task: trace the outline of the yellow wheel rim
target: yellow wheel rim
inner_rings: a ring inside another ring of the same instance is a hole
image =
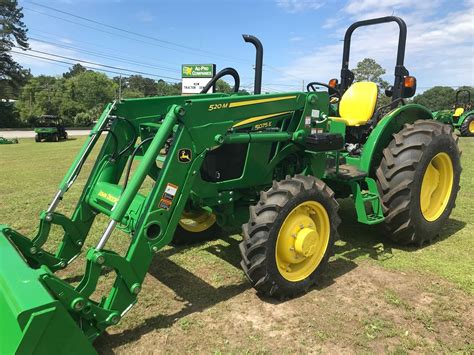
[[[423,216],[428,221],[434,221],[439,218],[444,211],[450,198],[454,179],[453,165],[451,159],[447,153],[438,153],[431,161],[427,167],[422,182],[420,198],[420,205]]]
[[[469,125],[469,131],[470,133],[474,133],[474,120],[470,122]]]
[[[275,251],[276,261],[279,272],[288,281],[295,282],[303,280],[312,274],[316,269],[323,258],[328,246],[330,235],[330,221],[326,210],[323,205],[315,201],[306,201],[294,208],[288,215],[281,226],[277,239]]]
[[[210,228],[216,221],[216,216],[212,213],[205,210],[199,211],[183,212],[179,224],[182,228],[189,232],[197,233],[202,232]]]

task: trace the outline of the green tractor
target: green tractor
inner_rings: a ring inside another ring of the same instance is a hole
[[[34,132],[35,132],[35,141],[37,142],[48,141],[57,142],[61,139],[67,140],[69,138],[62,120],[60,117],[53,115],[42,115],[36,120]]]
[[[415,94],[414,81],[403,65],[406,31],[405,23],[396,16],[354,23],[349,29],[344,47],[342,94],[338,116],[329,116],[329,96],[327,92],[293,92],[261,95],[261,83],[263,48],[256,37],[244,36],[245,40],[255,45],[257,52],[254,95],[239,94],[239,74],[230,67],[218,73],[204,89],[204,93],[224,75],[230,75],[235,79],[234,93],[128,99],[108,104],[60,185],[48,208],[40,214],[38,233],[31,239],[6,225],[0,225],[0,313],[0,353],[36,353],[79,354],[96,353],[91,343],[110,326],[116,325],[137,301],[145,276],[156,252],[177,238],[195,240],[242,227],[243,240],[240,244],[243,271],[252,285],[260,294],[276,297],[289,297],[308,290],[324,272],[338,235],[339,218],[337,198],[352,196],[359,221],[364,224],[386,226],[388,236],[401,244],[420,244],[434,237],[446,221],[453,207],[459,187],[460,171],[460,153],[451,127],[432,120],[431,112],[420,105],[403,104],[403,99]],[[374,110],[378,87],[373,83],[351,83],[348,68],[350,38],[354,28],[392,21],[400,25],[400,39],[391,112],[380,118]],[[109,220],[96,245],[87,249],[84,276],[73,286],[55,272],[64,269],[81,253],[95,219],[100,214]],[[72,216],[59,213],[57,208],[96,145],[102,145]],[[117,276],[109,292],[98,301],[92,298],[104,269],[113,270]],[[53,226],[63,228],[64,236],[56,252],[48,252],[44,247]],[[107,248],[111,240],[125,235],[128,248],[124,255]],[[147,192],[140,188],[148,176],[155,182]]]
[[[3,144],[18,144],[19,142],[20,141],[16,138],[13,138],[9,139],[2,137],[0,137],[0,145]]]
[[[452,110],[444,110],[433,113],[435,119],[443,123],[451,125],[460,132],[461,136],[470,137],[474,137],[474,110],[472,109],[471,92],[469,89],[460,89],[456,91],[455,102]],[[465,92],[465,100],[461,100],[460,95]]]

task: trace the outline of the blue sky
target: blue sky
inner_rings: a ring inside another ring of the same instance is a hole
[[[252,90],[254,51],[252,46],[243,42],[240,34],[247,33],[258,36],[264,45],[264,64],[263,87],[267,92],[301,90],[303,81],[325,81],[340,74],[343,32],[353,21],[392,14],[403,17],[408,25],[408,36],[406,66],[418,79],[418,85],[421,90],[437,85],[457,86],[474,84],[474,0],[266,0],[176,1],[76,0],[32,1],[20,0],[20,5],[24,7],[25,22],[29,30],[31,48],[39,52],[28,52],[36,56],[71,62],[67,59],[50,56],[46,53],[153,74],[153,78],[164,77],[168,81],[180,78],[180,66],[184,63],[216,63],[218,70],[228,66],[236,68],[240,74],[242,85]],[[387,24],[365,29],[354,32],[351,68],[364,57],[373,57],[387,69],[386,81],[392,81],[396,50],[397,28],[395,24]],[[15,54],[16,59],[35,74],[60,74],[67,70],[68,64],[51,62]],[[148,36],[144,37],[120,31],[52,10],[54,9]]]

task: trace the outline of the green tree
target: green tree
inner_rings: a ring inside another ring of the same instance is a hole
[[[433,111],[445,110],[449,110],[453,108],[455,101],[456,90],[450,87],[436,86],[429,89],[420,94],[416,95],[413,100],[413,103],[421,104]],[[470,87],[460,87],[463,89],[469,89],[471,92],[471,97],[474,97],[474,88]],[[460,98],[463,103],[465,99],[465,94]]]
[[[22,8],[18,7],[17,0],[13,1],[2,1],[0,7],[1,30],[0,35],[0,127],[15,127],[20,125],[19,116],[15,109],[14,105],[10,100],[18,97],[22,87],[27,80],[31,77],[30,71],[24,69],[14,60],[10,54],[11,48],[28,49],[27,29],[22,20],[23,16],[22,12]]]
[[[0,34],[0,98],[4,99],[14,97],[19,93],[19,89],[29,77],[29,71],[25,70],[11,57],[10,53],[11,49],[15,47],[24,50],[29,48],[28,43],[27,30],[25,25],[22,20],[23,16],[22,9],[18,4],[16,0],[2,1],[0,8],[0,15],[2,27]]]
[[[370,81],[375,83],[378,85],[379,89],[377,106],[379,107],[387,105],[390,103],[391,99],[385,95],[385,89],[389,87],[389,83],[381,77],[387,72],[381,65],[371,58],[366,58],[356,64],[358,65],[352,71],[354,74],[354,82],[366,81]]]
[[[376,83],[381,89],[385,89],[389,86],[388,82],[382,79],[382,76],[386,74],[386,70],[372,58],[366,58],[356,64],[358,65],[352,71],[354,74],[356,82],[363,81],[371,81]]]
[[[216,92],[231,93],[233,88],[227,82],[223,80],[219,79],[216,83]]]
[[[60,94],[58,91],[57,79],[52,76],[48,76],[40,75],[40,76],[32,78],[23,86],[17,102],[16,103],[16,107],[20,114],[20,118],[24,123],[33,121],[35,117],[44,114],[57,114],[58,110],[54,109],[51,104],[51,98]]]
[[[144,97],[151,96],[156,96],[158,91],[157,85],[154,79],[146,78],[140,75],[131,75],[127,80],[127,89],[134,91],[138,91],[142,93]]]
[[[19,110],[21,119],[25,122],[32,122],[37,117],[43,114],[47,114],[58,115],[62,117],[67,125],[78,124],[82,124],[96,119],[95,114],[101,110],[104,104],[113,100],[116,94],[117,85],[104,74],[91,71],[84,71],[68,78],[47,76],[41,76],[31,79],[23,88],[16,106]],[[77,116],[82,113],[87,115]]]
[[[163,80],[159,79],[157,83],[157,96],[163,96],[180,95],[181,93],[181,83],[168,83]]]
[[[63,74],[63,78],[65,78],[67,79],[85,72],[88,71],[86,68],[79,63],[78,63],[76,64],[75,64],[70,68],[68,72],[64,73]]]

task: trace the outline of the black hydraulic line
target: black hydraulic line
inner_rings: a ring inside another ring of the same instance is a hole
[[[130,174],[131,168],[134,158],[138,151],[146,142],[151,141],[154,137],[155,136],[151,137],[150,137],[142,141],[134,150],[130,156],[130,158],[127,165],[126,172],[125,176],[123,190],[121,191],[125,191],[126,186],[127,186]]]
[[[133,133],[134,138],[130,140],[129,144],[123,149],[118,154],[116,158],[119,158],[133,146],[137,138],[138,138],[137,135],[135,128],[131,122],[127,119],[123,117],[118,117],[117,115],[117,118],[123,121],[127,122]]]
[[[251,43],[255,46],[256,50],[255,72],[254,87],[254,94],[260,94],[261,92],[262,81],[263,61],[263,45],[257,37],[251,35],[245,34],[243,36],[244,42]]]
[[[238,73],[235,69],[229,67],[223,69],[217,73],[201,91],[200,93],[203,94],[203,93],[207,93],[211,87],[215,85],[219,79],[227,75],[233,76],[234,80],[234,86],[232,90],[232,91],[237,93],[239,91],[240,85],[240,77]]]

